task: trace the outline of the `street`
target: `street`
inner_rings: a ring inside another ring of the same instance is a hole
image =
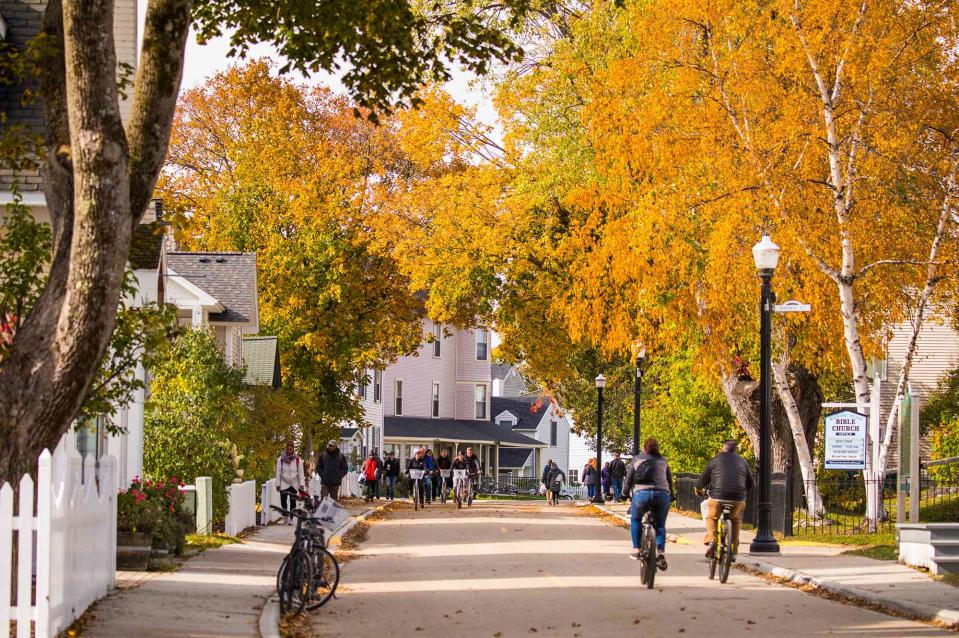
[[[680,535],[680,543],[668,543],[669,570],[658,574],[653,591],[640,585],[639,564],[628,559],[628,532],[572,505],[554,507],[514,502],[476,502],[470,510],[457,511],[454,506],[432,506],[424,511],[401,509],[374,523],[354,558],[344,566],[337,599],[313,614],[313,630],[317,636],[444,636],[449,634],[503,637],[531,635],[589,637],[628,631],[645,636],[733,636],[745,633],[760,636],[947,636],[951,632],[820,598],[734,570],[727,584],[707,580],[701,545],[685,540],[684,533],[695,539],[702,530],[701,522],[678,518],[668,531]]]

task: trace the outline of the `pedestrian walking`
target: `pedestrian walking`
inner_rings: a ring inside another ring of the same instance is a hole
[[[389,452],[384,467],[384,476],[386,491],[386,499],[390,501],[395,500],[395,488],[400,472],[400,464],[399,460],[395,458],[395,452]]]
[[[554,461],[551,461],[546,478],[547,482],[547,500],[549,505],[556,505],[558,501],[563,484],[566,480],[566,475],[558,466]]]
[[[378,483],[381,471],[381,465],[375,451],[371,451],[368,458],[364,462],[362,469],[362,474],[365,479],[365,502],[372,502],[378,491]]]
[[[331,439],[328,443],[326,450],[319,458],[317,464],[317,472],[321,485],[321,497],[324,498],[328,496],[334,500],[338,499],[340,487],[343,479],[348,474],[348,466],[346,458],[341,452],[335,439]]]
[[[276,488],[280,495],[282,508],[291,512],[295,507],[297,494],[301,491],[305,491],[306,482],[304,478],[303,463],[300,457],[296,454],[293,442],[288,442],[282,455],[278,457],[276,465]],[[285,520],[287,525],[292,525],[292,517],[286,515]]]
[[[432,477],[436,469],[436,464],[432,449],[426,449],[424,457],[424,461],[426,466],[426,473],[424,476],[424,486],[426,497],[428,502],[432,502],[433,498],[433,484]]]
[[[550,501],[551,497],[549,487],[549,475],[551,467],[553,463],[553,459],[548,459],[541,474],[541,493],[545,494],[547,498],[547,505],[553,504]]]
[[[622,492],[623,488],[623,483],[627,471],[626,464],[622,461],[620,452],[613,452],[613,459],[609,464],[609,473],[612,486],[612,497],[614,501],[618,502],[625,499]]]
[[[596,467],[597,463],[596,458],[591,458],[584,467],[582,477],[582,482],[587,488],[588,499],[592,501],[596,497],[597,491],[600,487],[600,477]]]
[[[604,500],[608,500],[610,498],[611,490],[611,484],[609,468],[609,462],[606,462],[601,472],[602,495]]]

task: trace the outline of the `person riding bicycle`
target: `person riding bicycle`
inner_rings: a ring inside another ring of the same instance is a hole
[[[475,492],[478,485],[478,480],[481,470],[480,458],[474,454],[472,447],[467,447],[466,452],[464,457],[467,463],[468,475],[473,484],[473,491]]]
[[[722,452],[711,459],[696,484],[694,489],[697,495],[703,496],[708,488],[709,496],[704,543],[707,547],[706,558],[713,558],[716,548],[717,521],[725,504],[731,505],[730,519],[732,524],[732,535],[731,560],[735,561],[738,548],[740,528],[747,495],[753,489],[753,479],[747,462],[736,453],[737,445],[736,441],[728,440],[723,443]]]
[[[470,462],[466,458],[464,453],[461,449],[452,461],[451,466],[451,470],[466,470],[468,475],[471,467]],[[454,482],[453,488],[455,496],[456,486]]]
[[[452,460],[449,456],[448,450],[444,449],[440,451],[440,456],[436,458],[437,477],[434,483],[434,498],[438,498],[443,490],[449,491],[451,484],[451,480],[449,476],[445,477],[440,476],[440,471],[446,471],[451,470]]]
[[[425,457],[425,449],[421,447],[416,451],[415,456],[409,459],[407,463],[407,475],[409,476],[410,470],[422,470],[425,472],[427,468]],[[418,482],[410,478],[411,494],[414,500],[418,498],[421,507],[425,507],[425,483],[421,478]],[[418,484],[418,494],[412,492],[414,484]]]
[[[667,461],[660,453],[658,441],[649,437],[644,444],[644,452],[634,456],[628,468],[624,488],[626,495],[632,491],[631,520],[631,533],[634,550],[629,557],[637,561],[640,556],[641,539],[643,526],[643,517],[648,510],[652,512],[653,524],[656,534],[657,554],[657,566],[662,572],[668,568],[665,556],[666,530],[665,526],[670,504],[675,498],[671,471]]]

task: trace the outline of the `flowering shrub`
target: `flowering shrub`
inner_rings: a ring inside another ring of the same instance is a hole
[[[153,548],[158,549],[167,549],[178,554],[182,552],[187,534],[194,531],[195,523],[194,515],[185,510],[182,485],[175,476],[166,481],[145,481],[135,478],[128,489],[120,492],[118,496],[118,530],[123,531],[153,533]]]

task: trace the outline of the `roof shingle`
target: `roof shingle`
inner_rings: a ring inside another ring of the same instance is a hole
[[[211,313],[209,319],[213,322],[242,323],[253,323],[257,321],[256,304],[256,253],[222,252],[172,252],[167,254],[167,266],[173,271],[218,300],[224,307],[223,313]]]

